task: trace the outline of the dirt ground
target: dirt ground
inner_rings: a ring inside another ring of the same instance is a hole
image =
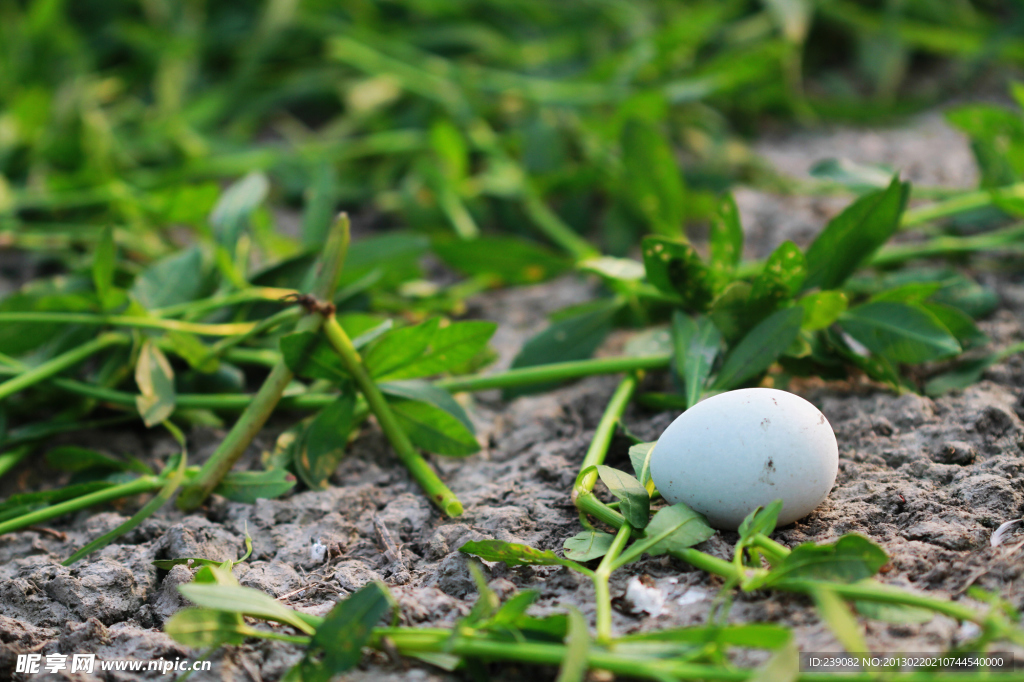
[[[250,505],[215,500],[205,512],[186,515],[169,506],[120,541],[66,569],[58,563],[76,548],[121,523],[135,508],[63,519],[51,527],[68,535],[66,540],[31,531],[0,536],[0,678],[12,674],[16,653],[95,653],[102,659],[197,658],[160,631],[163,621],[184,605],[175,587],[191,578],[187,567],[160,572],[149,563],[155,559],[200,556],[221,560],[241,556],[246,528],[254,540],[253,556],[235,569],[239,580],[311,613],[325,614],[337,600],[372,579],[384,579],[400,601],[403,624],[450,624],[469,610],[476,590],[458,548],[467,541],[494,538],[560,551],[563,540],[581,530],[568,494],[582,457],[617,377],[594,377],[549,393],[503,403],[496,391],[475,395],[469,407],[485,450],[468,459],[434,459],[467,510],[463,517],[445,521],[420,493],[374,428],[366,428],[332,478],[333,488]],[[1016,356],[988,370],[981,384],[936,400],[910,394],[899,396],[866,384],[808,384],[796,389],[822,410],[836,431],[840,450],[839,479],[828,499],[810,516],[774,534],[784,544],[830,540],[852,531],[879,542],[893,558],[881,581],[958,599],[971,584],[1001,593],[1019,607],[1024,605],[1024,577],[1016,538],[991,549],[989,536],[1002,522],[1024,516],[1024,357]],[[973,187],[977,177],[966,142],[933,114],[893,131],[840,130],[775,136],[760,143],[756,150],[789,174],[799,175],[819,159],[832,155],[902,167],[911,181]],[[612,597],[623,597],[632,576],[647,575],[665,598],[661,615],[638,612],[627,598],[615,599],[614,629],[619,633],[702,624],[719,583],[714,578],[666,557],[647,558],[618,572],[612,580]],[[494,344],[505,366],[525,339],[543,327],[545,313],[592,297],[594,283],[570,277],[536,287],[488,293],[471,300],[470,315],[500,322]],[[803,244],[846,202],[832,198],[778,197],[744,189],[736,192],[748,235],[748,256],[763,256],[785,237]],[[541,616],[573,603],[593,619],[593,590],[588,580],[563,568],[508,567],[487,566],[492,588],[502,594],[533,587],[543,594],[532,612]],[[729,616],[734,622],[767,621],[793,626],[804,651],[839,651],[839,647],[804,597],[759,592],[738,596]],[[192,676],[194,680],[277,680],[301,655],[297,646],[262,641],[215,652],[212,672]],[[938,615],[926,624],[910,625],[867,621],[867,641],[878,652],[932,652],[974,635],[971,628]],[[1024,338],[1024,274],[980,274],[1001,295],[1000,309],[981,324],[997,349]],[[372,656],[345,679],[413,682],[460,679],[429,666]],[[173,450],[171,443],[154,433],[131,431],[76,437],[76,443],[164,460]],[[653,441],[677,414],[653,413],[632,406],[623,421],[640,437]],[[403,564],[387,562],[373,530],[377,514],[403,548]],[[205,429],[190,434],[192,462],[207,458],[223,433]],[[720,533],[699,548],[729,558],[735,534]],[[614,442],[608,463],[629,469],[625,439]],[[274,442],[269,428],[251,449],[252,460]],[[309,550],[316,539],[330,549],[327,560],[315,561]],[[108,680],[152,679],[137,674],[115,673]],[[519,671],[505,666],[498,678],[520,679]],[[553,678],[553,669],[529,673],[536,679]],[[95,679],[99,677],[53,675],[50,679]]]

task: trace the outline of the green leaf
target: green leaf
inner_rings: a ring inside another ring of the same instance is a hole
[[[646,487],[650,481],[650,458],[657,441],[635,444],[630,447],[628,452],[633,468],[638,480]]]
[[[619,470],[605,465],[597,465],[596,469],[602,481],[616,498],[620,500],[620,511],[628,523],[636,529],[643,529],[649,521],[650,507],[650,497],[646,489],[638,480]]]
[[[312,182],[307,194],[302,219],[302,242],[307,247],[315,248],[325,243],[331,226],[335,218],[339,196],[337,174],[334,163],[326,160],[320,163],[313,172]]]
[[[748,678],[749,682],[796,682],[799,677],[799,650],[791,636],[788,642],[780,648],[763,664],[756,669],[752,676]]]
[[[925,384],[924,390],[925,394],[931,397],[936,397],[953,390],[962,390],[980,381],[986,369],[1002,360],[998,354],[990,354],[983,357],[963,362],[950,371],[934,377]]]
[[[870,651],[864,638],[861,628],[846,602],[833,591],[824,586],[820,585],[811,590],[811,595],[815,602],[819,613],[837,639],[848,653],[862,653]]]
[[[253,629],[244,624],[236,613],[198,608],[186,608],[175,613],[164,624],[164,632],[178,642],[186,646],[199,649],[213,648],[225,644],[241,645]]]
[[[831,158],[820,161],[812,166],[808,172],[811,176],[824,180],[828,180],[844,186],[857,193],[887,188],[894,174],[892,169],[876,165],[867,165],[854,162],[844,158]]]
[[[589,573],[588,569],[573,561],[559,557],[549,550],[539,550],[525,545],[494,540],[485,540],[467,542],[460,548],[460,552],[476,556],[484,560],[493,562],[502,561],[508,566],[527,565],[558,565],[567,567],[585,574]]]
[[[621,305],[613,299],[603,299],[599,306],[582,313],[553,322],[543,331],[526,342],[511,364],[512,369],[589,358],[611,330],[611,320]],[[503,397],[507,400],[526,394],[545,391],[557,386],[557,382],[504,390]]]
[[[646,218],[654,232],[670,236],[681,235],[685,218],[685,187],[670,144],[650,123],[638,120],[631,120],[623,127],[622,138],[623,189],[627,197],[638,213]]]
[[[420,355],[409,362],[376,376],[385,380],[390,380],[426,377],[449,371],[466,363],[484,350],[497,328],[497,323],[483,321],[451,322],[437,327],[424,350]]]
[[[912,282],[893,288],[884,290],[877,293],[870,298],[869,302],[885,301],[912,304],[920,304],[939,290],[942,286],[942,282]]]
[[[131,471],[144,474],[152,474],[150,468],[140,461],[134,459],[126,461],[92,450],[75,446],[58,446],[47,451],[45,458],[47,464],[51,467],[64,471],[77,472],[95,469],[124,472]]]
[[[338,602],[317,629],[300,665],[302,682],[329,682],[337,675],[356,667],[362,659],[362,649],[368,642],[375,626],[391,605],[386,586],[374,580],[342,601]]]
[[[316,415],[303,435],[295,453],[295,471],[312,490],[325,490],[328,486],[328,479],[344,456],[348,438],[354,426],[355,395],[351,392],[346,392]]]
[[[110,308],[111,295],[114,284],[113,280],[116,262],[116,246],[113,236],[113,228],[108,225],[102,232],[93,257],[91,273],[98,299],[104,309]]]
[[[191,367],[204,374],[211,374],[216,373],[220,365],[218,357],[210,354],[210,348],[194,335],[178,331],[169,331],[165,338],[171,343],[173,352],[186,361]]]
[[[252,172],[227,188],[219,199],[210,216],[210,222],[218,243],[226,247],[229,252],[234,253],[236,243],[249,218],[264,200],[269,192],[269,182],[263,173]]]
[[[172,414],[175,408],[176,398],[173,370],[166,358],[152,340],[146,340],[141,348],[135,371],[135,377],[140,393],[136,398],[136,407],[146,426],[151,427],[162,422]]]
[[[207,289],[207,279],[203,265],[202,254],[198,246],[165,257],[151,264],[137,276],[130,290],[131,295],[145,308],[151,310],[193,301],[203,296]]]
[[[468,276],[488,276],[495,285],[521,285],[538,283],[553,278],[570,268],[569,261],[543,246],[513,236],[482,236],[472,240],[450,239],[433,242],[433,251],[448,265]]]
[[[610,534],[594,530],[588,530],[566,539],[563,544],[563,552],[566,558],[580,562],[586,562],[605,556],[615,536]]]
[[[636,282],[642,280],[645,276],[645,270],[643,264],[633,259],[608,256],[597,256],[580,261],[576,266],[577,270],[592,272],[608,280],[622,282]]]
[[[438,329],[440,318],[432,318],[417,325],[390,330],[373,342],[363,354],[364,364],[373,378],[384,377],[417,360],[423,355]]]
[[[917,306],[885,301],[861,305],[849,310],[840,317],[840,324],[844,330],[870,350],[894,362],[915,364],[959,353],[962,349],[957,341],[933,314]]]
[[[807,294],[796,302],[803,308],[804,312],[801,328],[808,331],[817,331],[831,326],[848,308],[848,298],[844,293],[837,291],[822,291]]]
[[[833,289],[841,286],[852,273],[882,246],[899,229],[899,222],[909,194],[910,183],[902,183],[895,176],[887,189],[867,194],[859,198],[833,219],[807,250],[806,256],[808,272],[803,288]]]
[[[945,304],[926,301],[920,306],[934,316],[954,337],[964,350],[986,345],[990,340],[986,334],[981,331],[970,316],[958,309]]]
[[[725,195],[720,202],[718,210],[711,219],[709,239],[710,245],[710,262],[709,266],[719,283],[719,287],[723,287],[741,261],[744,238],[738,209],[731,193]]]
[[[280,347],[284,361],[295,374],[304,378],[329,380],[336,384],[346,384],[351,378],[337,353],[321,335],[310,331],[291,333],[281,338]]]
[[[257,499],[273,499],[279,497],[293,488],[296,483],[296,477],[282,469],[268,471],[229,471],[213,491],[232,501],[247,503],[255,503]]]
[[[688,310],[706,311],[712,301],[714,290],[714,276],[691,245],[684,241],[655,236],[650,236],[643,239],[642,250],[647,277],[649,282],[662,291],[680,296],[684,308]]]
[[[678,311],[674,311],[672,327],[674,348],[674,366],[677,374],[682,379],[687,407],[691,407],[701,400],[710,373],[721,347],[722,337],[718,329],[709,317],[702,315],[691,318]]]
[[[799,545],[768,575],[765,585],[775,585],[791,579],[805,579],[820,580],[844,583],[852,583],[873,576],[888,561],[888,557],[882,549],[866,538],[848,533],[835,542],[821,545],[810,542]]]
[[[767,370],[776,359],[789,348],[799,332],[803,316],[803,308],[798,306],[783,309],[774,313],[756,326],[735,346],[726,358],[713,385],[716,389],[727,390],[740,385]]]
[[[466,427],[470,433],[475,435],[475,428],[464,409],[447,390],[425,381],[419,380],[408,380],[406,381],[397,381],[381,382],[378,386],[383,393],[390,396],[427,403],[443,410],[454,417]]]
[[[315,630],[295,612],[260,590],[251,588],[210,583],[199,584],[195,583],[178,585],[178,589],[185,598],[201,607],[245,615],[286,624],[311,635]]]
[[[758,534],[769,536],[775,529],[778,517],[783,505],[783,499],[774,501],[765,507],[758,507],[745,518],[738,528],[738,532],[742,542]]]
[[[457,418],[441,408],[421,401],[401,399],[390,401],[391,408],[400,426],[415,446],[436,454],[451,456],[466,456],[479,451],[480,446],[474,434]]]
[[[590,643],[590,637],[586,620],[576,607],[569,605],[568,610],[568,635],[566,639],[566,652],[561,664],[556,682],[583,682],[589,669],[588,658]]]
[[[711,537],[715,532],[707,523],[704,517],[684,504],[681,503],[660,509],[650,521],[645,530],[645,538],[637,542],[636,546],[643,546],[643,551],[655,556],[684,549],[704,541]]]
[[[763,269],[752,281],[751,298],[761,305],[775,307],[781,302],[794,296],[799,290],[807,276],[807,261],[802,251],[792,241],[785,241],[769,256]]]
[[[866,617],[876,620],[893,623],[910,624],[926,623],[933,619],[935,613],[929,609],[898,604],[893,604],[860,600],[854,600],[853,605],[858,613]]]

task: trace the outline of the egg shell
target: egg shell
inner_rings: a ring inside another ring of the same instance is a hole
[[[838,472],[838,446],[833,430],[824,415],[813,405],[799,396],[778,389],[752,388],[721,393],[696,404],[673,421],[659,439],[651,455],[650,470],[653,482],[664,498],[672,504],[683,503],[706,516],[711,526],[724,530],[735,530],[750,512],[777,499],[784,500],[777,525],[783,526],[807,515],[825,499],[833,486]]]

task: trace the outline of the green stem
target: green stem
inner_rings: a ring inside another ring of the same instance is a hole
[[[847,599],[877,602],[919,607],[940,613],[961,621],[970,621],[984,626],[988,620],[986,614],[980,613],[969,607],[956,602],[937,599],[904,591],[890,586],[872,582],[847,584],[800,579],[789,579],[770,585],[771,588],[788,591],[809,593],[820,585]]]
[[[55,312],[2,312],[0,316],[0,323],[25,322],[78,324],[164,330],[190,333],[207,336],[230,336],[250,331],[256,324],[251,322],[210,324],[153,318],[118,315],[105,315],[85,313]]]
[[[969,191],[928,205],[905,211],[901,221],[901,229],[908,229],[921,224],[948,217],[968,211],[989,206],[994,204],[994,198],[1001,195],[1010,198],[1020,198],[1024,193],[1024,183],[1019,183],[1000,188]]]
[[[459,516],[463,510],[462,505],[421,455],[417,452],[388,405],[382,393],[369,375],[358,352],[332,313],[324,322],[324,333],[352,376],[399,458],[432,501],[448,516]]]
[[[595,594],[597,643],[605,645],[610,644],[612,639],[612,610],[609,583],[611,573],[615,570],[615,563],[631,536],[632,528],[628,523],[624,523],[619,529],[607,552],[593,575]]]
[[[299,293],[292,289],[269,287],[254,287],[218,296],[183,303],[149,311],[152,315],[162,318],[175,317],[183,315],[193,315],[224,307],[252,301],[269,301],[280,302],[283,298]]]
[[[584,259],[600,255],[589,242],[574,231],[543,201],[533,189],[528,188],[523,198],[523,206],[528,216],[544,235],[578,260]]]
[[[632,356],[622,356],[556,363],[514,369],[488,375],[473,375],[439,380],[434,384],[451,392],[478,391],[499,388],[503,389],[556,381],[565,381],[587,376],[646,370],[661,369],[669,366],[671,358],[669,354],[636,357]]]
[[[253,400],[246,408],[224,440],[203,466],[198,475],[191,484],[183,489],[177,501],[178,508],[189,511],[199,506],[214,489],[242,454],[265,423],[279,402],[284,391],[294,376],[282,359],[271,371]],[[330,300],[334,292],[347,251],[349,239],[349,223],[346,215],[341,213],[331,230],[314,287],[314,295],[321,300]],[[315,331],[320,328],[324,318],[320,312],[310,312],[296,323],[296,332]]]
[[[155,475],[149,475],[140,477],[132,481],[114,486],[40,509],[2,523],[0,523],[0,534],[8,533],[21,528],[39,523],[98,504],[133,495],[149,492],[160,489],[165,484],[165,479]]]
[[[589,468],[603,463],[616,428],[636,388],[638,381],[636,375],[630,374],[622,379],[606,406],[584,458],[580,466],[581,472]],[[574,502],[580,496],[590,493],[596,483],[598,476],[595,470],[582,477],[576,484],[573,491]]]
[[[996,251],[1020,254],[1024,252],[1024,225],[1015,225],[1008,228],[967,237],[941,236],[933,238],[921,243],[899,244],[884,247],[876,256],[871,259],[871,264],[877,266],[890,266],[916,259],[946,257],[985,251]]]
[[[31,452],[32,448],[26,445],[15,448],[7,452],[0,454],[0,478],[15,466]]]
[[[124,335],[108,333],[96,338],[24,372],[0,385],[0,401],[24,389],[29,387],[81,362],[99,351],[112,345],[121,345],[130,343],[130,339]]]

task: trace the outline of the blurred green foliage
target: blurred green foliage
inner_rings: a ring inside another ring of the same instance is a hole
[[[271,206],[305,210],[299,225],[288,229],[262,206],[253,215],[253,240],[267,262],[298,253],[321,241],[332,214],[339,207],[427,232],[473,237],[482,230],[540,234],[578,256],[588,250],[575,234],[600,237],[606,252],[622,254],[646,232],[679,232],[681,219],[707,218],[716,209],[715,193],[736,179],[772,181],[737,138],[766,118],[875,120],[927,105],[984,75],[993,64],[1014,65],[1024,59],[1023,13],[1012,3],[953,0],[804,0],[722,1],[590,0],[574,2],[413,0],[332,2],[289,0],[243,3],[195,0],[36,1],[0,3],[0,242],[73,258],[77,248],[100,242],[102,225],[115,224],[118,242],[143,261],[165,254],[179,238],[165,228],[183,225],[203,234],[219,190],[212,182],[263,170],[271,178]],[[657,168],[675,160],[686,165],[679,185],[647,184],[632,170]]]

